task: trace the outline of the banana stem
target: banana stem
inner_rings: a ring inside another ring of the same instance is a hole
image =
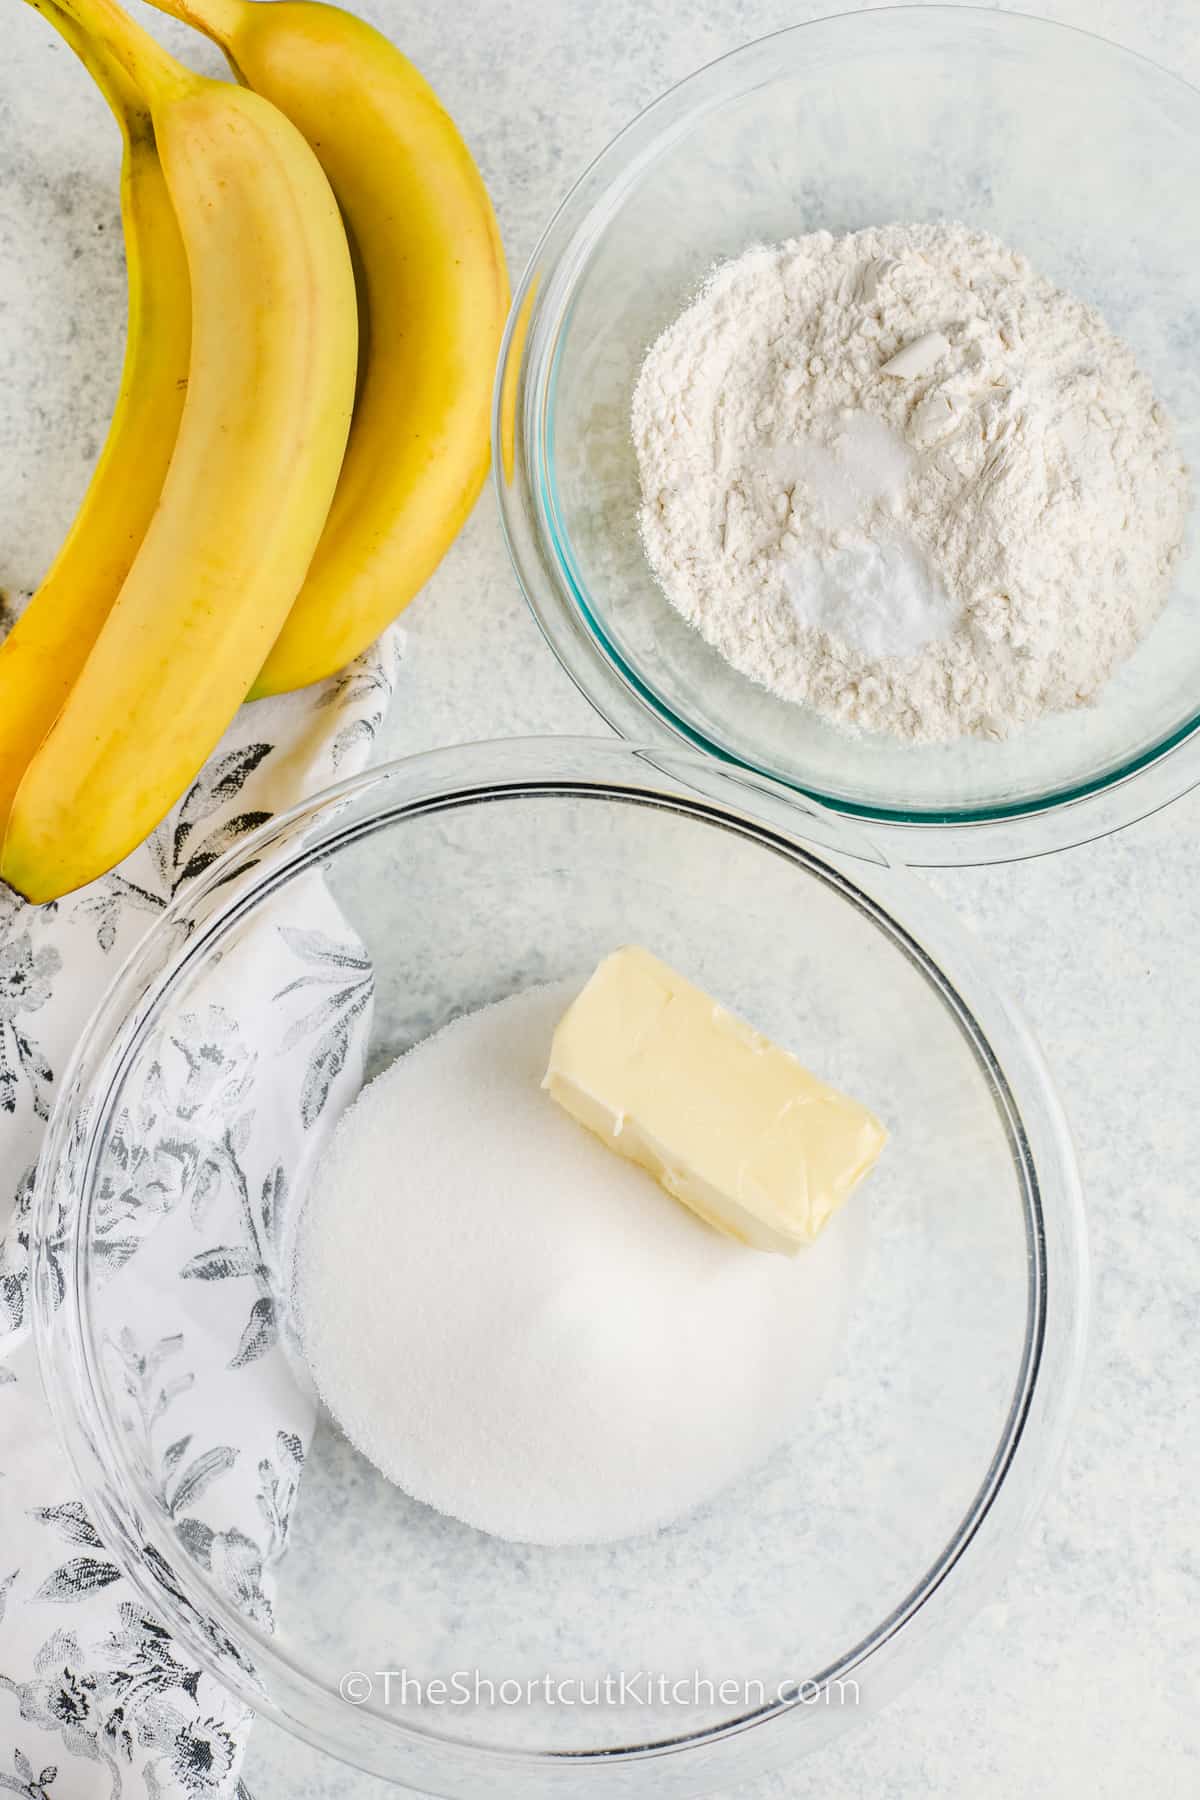
[[[246,0],[148,0],[150,4],[162,12],[193,27],[209,37],[224,50],[229,51],[240,26],[244,21],[247,8]]]
[[[183,66],[113,0],[56,0],[59,10],[75,23],[82,33],[104,47],[152,107],[194,88],[202,79]],[[55,23],[50,9],[37,0],[28,0],[35,10],[44,11],[51,23]]]
[[[92,76],[113,113],[127,144],[136,137],[151,130],[146,105],[123,67],[119,64],[109,48],[90,36],[74,19],[52,0],[36,0],[36,8],[56,30]]]

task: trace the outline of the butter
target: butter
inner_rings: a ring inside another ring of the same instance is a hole
[[[642,947],[625,947],[604,959],[557,1025],[543,1087],[567,1112],[617,1153],[645,1168],[668,1192],[714,1227],[756,1249],[792,1254],[812,1241],[879,1157],[887,1131],[868,1110],[810,1074],[796,1059],[734,1016]]]

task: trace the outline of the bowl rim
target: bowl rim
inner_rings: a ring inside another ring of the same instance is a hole
[[[1121,60],[1134,62],[1191,98],[1200,117],[1200,89],[1152,59],[1085,27],[977,4],[921,4],[906,0],[857,12],[834,12],[756,38],[695,69],[636,114],[586,166],[555,210],[530,257],[514,295],[499,354],[492,404],[493,481],[509,558],[535,622],[562,668],[599,716],[627,741],[677,742],[809,796],[840,816],[859,819],[899,858],[916,867],[973,866],[1031,858],[1096,840],[1156,812],[1200,784],[1200,706],[1183,722],[1109,772],[1006,805],[906,809],[849,800],[765,765],[682,716],[629,661],[596,613],[561,522],[554,473],[554,384],[576,286],[594,245],[628,191],[672,136],[722,99],[713,89],[732,67],[807,33],[910,14],[962,25],[973,20],[994,31],[1081,39]]]
[[[1049,1485],[1061,1453],[1082,1373],[1088,1299],[1086,1234],[1079,1180],[1068,1128],[1039,1048],[952,913],[917,878],[877,857],[851,832],[778,784],[714,768],[707,759],[643,750],[610,740],[551,738],[505,740],[420,753],[343,781],[271,820],[226,853],[160,915],[114,978],[84,1032],[63,1080],[38,1169],[34,1202],[33,1330],[46,1393],[86,1505],[140,1596],[162,1616],[199,1665],[294,1735],[376,1774],[458,1797],[476,1794],[474,1779],[498,1768],[521,1769],[558,1795],[582,1772],[661,1768],[663,1756],[731,1744],[749,1731],[804,1714],[799,1694],[674,1739],[577,1751],[513,1749],[415,1726],[381,1710],[355,1709],[233,1607],[174,1544],[122,1454],[89,1329],[85,1269],[91,1173],[111,1099],[170,987],[263,899],[360,836],[435,810],[553,792],[669,807],[747,836],[793,861],[820,867],[866,902],[874,920],[918,966],[949,1008],[983,1070],[1007,1132],[1022,1193],[1029,1255],[1025,1345],[1002,1437],[959,1525],[929,1569],[880,1623],[803,1686],[841,1681],[892,1651],[916,1620],[913,1648],[931,1638],[934,1613],[945,1635],[964,1623]],[[903,923],[869,888],[880,867],[920,926]],[[52,1262],[55,1236],[66,1276],[60,1304]],[[954,980],[941,967],[942,943],[950,945]],[[911,1656],[899,1686],[920,1672]],[[789,1737],[784,1760],[804,1748]],[[938,943],[937,955],[922,942],[929,931]],[[873,1691],[891,1698],[881,1674]],[[833,851],[819,828],[832,825]]]

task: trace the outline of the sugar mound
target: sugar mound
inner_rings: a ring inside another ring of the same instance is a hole
[[[861,1258],[862,1198],[835,1219],[815,1246],[792,1259],[752,1252],[716,1233],[568,1118],[540,1088],[553,1029],[577,985],[535,988],[461,1018],[398,1060],[366,1088],[344,1116],[315,1172],[297,1234],[294,1282],[303,1345],[319,1393],[349,1438],[385,1475],[416,1498],[490,1534],[540,1545],[595,1542],[646,1532],[687,1512],[766,1456],[813,1401],[838,1347]]]

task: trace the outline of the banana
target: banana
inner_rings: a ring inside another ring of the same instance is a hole
[[[159,8],[200,28],[223,48],[238,78],[279,107],[311,142],[337,196],[356,257],[365,329],[358,395],[342,476],[309,576],[252,691],[252,696],[282,692],[317,680],[348,663],[397,615],[429,577],[470,512],[488,470],[491,388],[509,293],[503,252],[491,204],[470,153],[427,82],[390,42],[360,18],[311,0],[151,0]]]
[[[186,259],[158,155],[149,109],[112,54],[47,0],[39,8],[95,78],[122,131],[121,206],[128,280],[126,349],[118,394],[108,435],[70,532],[38,590],[0,648],[0,834],[21,778],[56,716],[107,618],[156,507],[177,433],[186,390],[190,335],[190,293]]]
[[[160,502],[106,623],[14,799],[0,861],[0,874],[31,900],[54,898],[104,872],[146,836],[192,779],[238,707],[299,591],[333,497],[349,426],[357,363],[357,306],[348,247],[330,187],[300,133],[269,102],[241,87],[196,76],[176,62],[111,0],[62,0],[63,9],[114,54],[147,99],[170,195],[187,253],[192,295],[192,342],[187,395]]]

